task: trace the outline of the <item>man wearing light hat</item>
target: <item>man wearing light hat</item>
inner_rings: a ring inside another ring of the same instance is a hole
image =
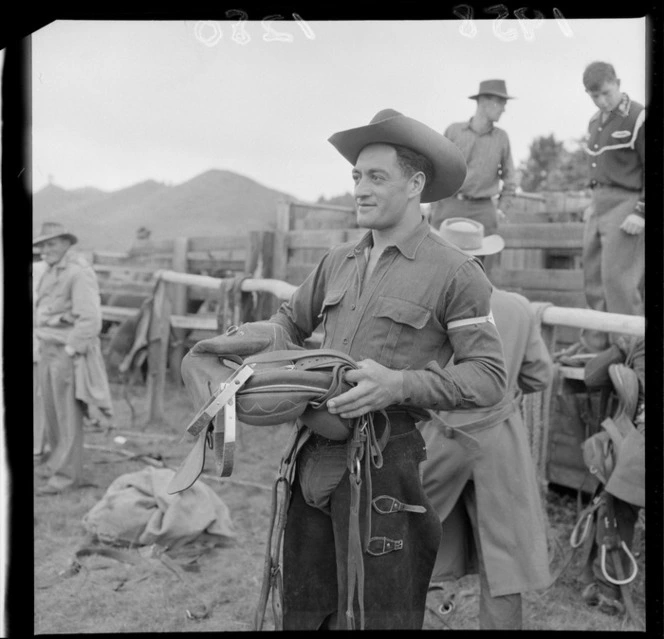
[[[317,267],[270,320],[282,326],[295,344],[301,344],[322,322],[324,333],[321,348],[339,350],[353,358],[358,366],[343,376],[354,387],[327,402],[327,411],[344,419],[357,420],[348,441],[331,441],[304,428],[307,439],[299,450],[283,541],[283,629],[422,629],[427,591],[439,541],[440,523],[423,491],[418,467],[427,454],[416,423],[430,418],[428,409],[474,408],[498,403],[505,393],[505,374],[501,342],[490,316],[490,285],[479,262],[443,241],[430,227],[419,206],[454,194],[463,182],[466,170],[462,154],[449,140],[421,122],[388,108],[376,114],[369,124],[333,134],[328,140],[352,166],[357,222],[369,231],[359,240],[329,249]],[[356,435],[368,451],[357,464],[349,464]],[[362,485],[359,503],[353,501],[355,482]]]
[[[37,495],[49,495],[80,487],[83,482],[83,420],[86,411],[97,410],[105,417],[111,418],[112,404],[99,338],[102,320],[99,290],[95,271],[81,255],[70,249],[78,239],[57,222],[44,222],[40,233],[33,241],[33,247],[40,249],[42,260],[48,265],[37,286],[34,302],[34,333],[38,341],[38,375],[42,401],[45,443],[51,451],[37,474],[49,480],[37,489]]]
[[[514,98],[507,94],[505,80],[494,79],[481,81],[478,93],[469,97],[477,102],[476,112],[469,121],[450,124],[444,135],[457,145],[462,152],[468,168],[467,176],[460,190],[450,198],[434,203],[431,212],[431,225],[438,230],[442,220],[453,217],[465,217],[481,222],[489,235],[494,233],[500,220],[504,218],[504,212],[516,190],[515,173],[509,139],[506,131],[495,126],[505,109],[507,101]]]
[[[521,592],[549,587],[551,580],[548,564],[546,525],[526,428],[519,409],[522,394],[544,390],[551,382],[553,369],[551,359],[528,301],[524,296],[494,288],[491,297],[491,309],[502,341],[508,377],[508,391],[503,401],[492,407],[467,410],[440,411],[435,419],[419,426],[427,446],[427,460],[423,465],[423,485],[442,523],[442,536],[432,579],[433,589],[442,588],[443,582],[480,572],[480,629],[522,629]],[[503,238],[495,234],[485,237],[481,223],[463,218],[451,218],[443,222],[439,232],[441,237],[466,253],[480,258],[500,252],[504,246]]]

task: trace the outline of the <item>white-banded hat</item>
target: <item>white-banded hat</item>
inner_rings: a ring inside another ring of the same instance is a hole
[[[442,222],[438,232],[440,236],[466,253],[479,256],[490,255],[497,253],[504,249],[505,243],[503,239],[500,235],[494,234],[484,237],[484,225],[477,221],[468,218],[458,217],[446,219]]]

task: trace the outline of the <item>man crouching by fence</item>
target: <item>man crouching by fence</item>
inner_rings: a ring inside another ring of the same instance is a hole
[[[36,490],[38,495],[56,494],[66,490],[80,487],[83,483],[83,416],[94,407],[104,416],[110,418],[112,411],[110,392],[100,346],[99,335],[102,323],[99,290],[95,272],[83,257],[69,248],[78,241],[76,236],[66,231],[60,223],[46,222],[33,242],[33,247],[39,248],[47,267],[38,285],[34,302],[35,312],[35,334],[38,340],[38,375],[43,411],[45,444],[51,450],[37,474],[48,478],[48,482]]]
[[[468,408],[496,404],[505,394],[506,378],[501,342],[490,314],[491,287],[479,262],[439,239],[420,212],[420,205],[454,195],[465,179],[466,165],[456,146],[432,128],[388,108],[378,113],[368,125],[336,133],[328,141],[351,163],[358,225],[369,230],[360,241],[334,246],[270,321],[282,325],[294,343],[301,344],[322,321],[324,334],[321,348],[342,351],[355,360],[358,368],[346,371],[343,378],[354,387],[328,401],[328,412],[353,424],[348,441],[332,441],[305,427],[293,449],[297,459],[284,533],[283,556],[283,629],[422,629],[427,591],[439,543],[440,523],[422,488],[419,466],[426,456],[425,444],[415,422],[431,417],[426,409]],[[452,356],[456,365],[445,368]]]

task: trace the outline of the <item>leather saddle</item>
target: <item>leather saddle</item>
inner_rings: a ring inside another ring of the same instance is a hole
[[[297,421],[320,435],[333,440],[347,440],[352,434],[353,420],[347,420],[328,412],[325,405],[328,400],[350,389],[352,385],[344,381],[344,371],[358,367],[345,353],[336,350],[289,348],[290,344],[276,330],[279,326],[259,322],[242,326],[245,335],[234,341],[230,332],[212,344],[192,348],[182,361],[182,374],[185,385],[196,405],[203,404],[186,429],[189,435],[197,438],[191,451],[178,469],[167,491],[172,494],[186,489],[197,479],[204,467],[206,446],[214,450],[219,476],[231,475],[234,435],[226,431],[224,420],[232,405],[233,416],[243,423],[254,426],[271,426]],[[246,357],[236,354],[253,349],[260,351]],[[287,347],[270,350],[274,345]]]
[[[645,440],[643,434],[633,423],[639,397],[639,380],[636,372],[624,364],[609,364],[608,374],[618,398],[618,406],[613,417],[607,417],[601,424],[602,430],[589,438],[583,444],[583,457],[586,465],[605,487],[608,492],[621,499],[640,507],[645,507]]]

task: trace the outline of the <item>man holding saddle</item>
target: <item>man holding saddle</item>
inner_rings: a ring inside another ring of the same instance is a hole
[[[356,627],[370,629],[422,629],[428,585],[440,540],[440,523],[422,488],[419,466],[426,457],[424,441],[414,424],[431,417],[426,409],[444,410],[490,406],[503,399],[506,377],[501,343],[490,312],[491,287],[479,262],[441,240],[421,214],[420,204],[447,198],[459,189],[466,175],[465,161],[456,146],[432,128],[388,108],[378,113],[368,125],[335,133],[328,140],[351,163],[358,225],[369,230],[359,242],[342,244],[329,250],[316,268],[269,321],[283,328],[292,342],[300,346],[322,321],[325,332],[321,348],[344,352],[357,363],[343,378],[352,387],[327,402],[328,413],[352,425],[347,438],[330,439],[305,425],[289,453],[296,462],[283,540],[283,629],[339,629]],[[445,367],[453,356],[454,366]]]

